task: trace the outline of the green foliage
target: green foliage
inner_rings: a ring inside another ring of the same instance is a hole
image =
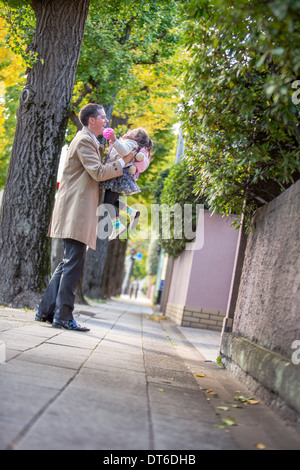
[[[154,188],[153,197],[155,205],[156,204],[160,204],[160,200],[161,196],[164,186],[164,182],[165,180],[168,176],[170,172],[170,168],[165,169],[167,170],[162,171],[158,179]]]
[[[146,256],[143,256],[141,260],[135,260],[133,268],[132,277],[135,279],[143,279],[146,277],[147,273],[146,264],[147,260]]]
[[[157,273],[158,266],[159,252],[158,240],[156,238],[152,238],[150,241],[148,251],[148,255],[146,265],[146,272],[149,276],[156,275]]]
[[[218,212],[240,214],[245,211],[248,221],[255,208],[273,199],[298,178],[300,169],[300,150],[299,107],[292,101],[292,84],[300,74],[300,1],[278,0],[265,2],[240,0],[236,3],[229,0],[189,0],[185,6],[188,17],[185,36],[188,54],[185,64],[184,97],[181,104],[181,118],[185,129],[186,145],[186,156],[193,167],[197,181],[195,187],[198,194],[206,197],[210,208]]]
[[[159,2],[132,0],[125,2],[92,0],[86,25],[73,95],[71,116],[75,119],[69,124],[66,135],[66,143],[71,141],[77,130],[75,123],[80,108],[88,102],[95,101],[107,106],[115,107],[117,115],[129,116],[128,125],[136,125],[137,117],[147,128],[152,125],[150,134],[155,141],[155,157],[147,174],[140,175],[139,183],[146,198],[151,198],[151,188],[158,172],[162,170],[164,160],[168,159],[173,153],[175,142],[172,126],[175,120],[176,94],[176,83],[175,76],[178,72],[178,59],[173,55],[179,46],[181,35],[179,10],[180,0],[171,3],[167,0],[160,0]],[[31,67],[37,58],[29,55],[29,45],[33,36],[35,27],[35,17],[32,9],[27,1],[19,0],[8,2],[0,0],[1,14],[10,28],[10,33],[7,37],[7,41],[15,52],[22,55]],[[170,82],[169,76],[174,77]],[[156,121],[152,118],[156,115]]]
[[[158,64],[172,56],[179,40],[179,30],[174,27],[179,25],[178,0],[171,5],[169,1],[163,0],[158,2],[130,0],[123,2],[93,0],[91,4],[86,26],[77,74],[78,85],[74,99],[74,110],[78,111],[78,107],[86,96],[91,100],[107,105],[113,104],[118,93],[123,89],[130,90],[126,98],[126,103],[119,104],[120,112],[126,112],[133,94],[136,95],[139,90],[139,79],[131,72],[134,65],[146,65]],[[143,103],[143,93],[140,93],[140,102]]]
[[[140,175],[138,183],[142,191],[137,200],[151,200],[153,186],[159,173],[165,165],[165,161],[173,157],[176,140],[172,127],[176,119],[175,111],[179,99],[178,90],[178,62],[181,56],[176,54],[179,48],[182,35],[180,11],[181,0],[177,0],[171,4],[168,0],[160,0],[160,2],[131,0],[125,3],[108,0],[105,4],[101,1],[94,0],[91,5],[86,25],[74,92],[72,109],[77,115],[82,105],[89,101],[94,101],[113,108],[114,115],[127,119],[126,129],[119,129],[118,135],[122,135],[130,127],[145,127],[155,143],[154,154],[148,171]],[[69,127],[67,138],[68,142],[73,138],[76,128]]]
[[[19,99],[21,88],[23,86],[23,82],[6,88],[4,97],[5,103],[3,114],[4,123],[3,121],[4,133],[5,137],[3,137],[1,142],[0,149],[0,188],[4,188],[8,166],[10,157],[15,130],[16,124],[16,116],[17,108],[19,103]]]
[[[14,53],[21,56],[28,67],[32,67],[38,59],[43,60],[42,58],[38,58],[36,53],[30,50],[29,45],[33,37],[35,29],[35,15],[30,5],[31,4],[24,0],[7,1],[1,0],[0,3],[0,15],[6,22],[9,27],[8,33],[5,38],[6,43]]]
[[[163,170],[161,169],[165,167],[166,163],[169,165],[173,158],[169,158],[173,155],[173,148],[176,138],[171,127],[157,132],[152,136],[154,141],[154,154],[151,158],[151,163],[146,172],[140,174],[138,180],[138,184],[141,189],[141,195],[144,201],[155,203],[158,195],[157,192],[158,188],[157,184],[161,179],[162,175],[169,172],[169,169]]]
[[[188,223],[192,227],[192,231],[195,232],[197,219],[196,214],[196,204],[204,204],[206,200],[198,198],[193,192],[193,188],[196,183],[196,179],[187,161],[184,159],[173,165],[170,170],[168,175],[163,180],[163,188],[159,200],[162,210],[160,241],[160,246],[164,249],[166,253],[175,258],[182,252],[189,240],[185,237],[184,223]],[[185,214],[184,206],[189,204],[192,208],[192,212],[190,220]],[[164,230],[170,222],[170,237],[167,237]],[[175,209],[173,214],[169,212],[172,207]],[[161,181],[158,181],[158,190],[160,189]]]

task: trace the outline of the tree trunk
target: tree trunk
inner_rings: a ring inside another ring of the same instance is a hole
[[[99,299],[103,298],[102,291],[100,286],[106,259],[108,243],[108,239],[103,239],[97,238],[96,250],[88,250],[85,264],[83,280],[82,285],[82,290],[84,295],[92,299]]]
[[[118,238],[109,242],[108,247],[105,265],[104,266],[101,284],[102,298],[109,298],[112,296],[116,296],[121,294],[123,278],[124,276],[124,267],[125,257],[127,245],[127,238],[124,242]]]
[[[72,93],[86,19],[88,12],[90,0],[32,0],[31,4],[36,16],[36,30],[30,49],[38,54],[38,61],[28,73],[27,83],[21,94],[17,118],[17,124],[15,136],[0,215],[0,304],[36,308],[42,289],[47,285],[49,273],[51,241],[46,237],[54,201],[58,163],[67,124]]]
[[[85,273],[82,273],[81,276],[80,281],[77,286],[76,288],[75,295],[75,303],[77,303],[83,305],[89,305],[89,304],[85,298],[83,292],[82,286],[83,274]]]
[[[52,276],[55,270],[60,263],[63,259],[64,255],[64,244],[63,239],[52,238],[51,253],[51,276]]]

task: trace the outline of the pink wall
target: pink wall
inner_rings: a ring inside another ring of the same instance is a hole
[[[238,230],[234,229],[231,225],[234,218],[223,217],[221,214],[215,214],[211,215],[211,212],[205,210],[204,217],[204,242],[203,246],[200,250],[190,251],[184,251],[174,262],[171,284],[168,298],[168,302],[173,304],[184,305],[190,307],[210,309],[217,311],[226,312],[228,298],[230,287],[236,247],[238,236]]]
[[[192,251],[184,251],[178,258],[174,260],[172,275],[169,291],[168,300],[166,301],[179,305],[186,305],[186,301],[187,293],[189,285],[191,270],[193,260],[194,252]]]

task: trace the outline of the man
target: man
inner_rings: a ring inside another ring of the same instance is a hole
[[[62,238],[64,242],[64,259],[56,269],[40,303],[35,320],[52,323],[52,327],[78,331],[89,331],[89,329],[82,327],[74,320],[73,315],[76,288],[83,270],[87,245],[96,250],[97,208],[100,202],[100,194],[98,182],[123,175],[122,168],[134,158],[134,152],[112,163],[102,164],[103,147],[96,138],[101,135],[108,121],[103,107],[97,104],[88,104],[81,109],[79,119],[84,127],[77,134],[70,145],[67,155],[49,229],[48,235],[54,238]]]

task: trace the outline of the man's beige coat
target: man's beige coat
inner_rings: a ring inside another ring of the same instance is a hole
[[[71,143],[67,154],[66,159],[49,229],[48,235],[54,238],[69,238],[83,242],[91,248],[96,250],[97,230],[97,208],[100,202],[100,197],[101,191],[99,188],[98,182],[123,175],[122,165],[118,160],[114,162],[103,165],[101,159],[103,152],[103,146],[97,143],[89,129],[84,127],[82,131],[79,131]]]

